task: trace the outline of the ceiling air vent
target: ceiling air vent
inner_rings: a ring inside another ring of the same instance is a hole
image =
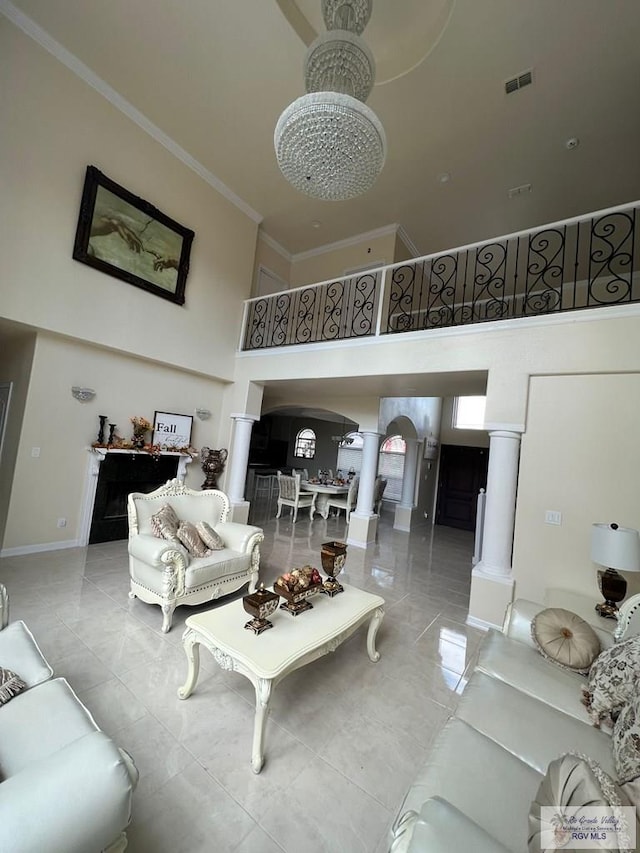
[[[505,90],[506,94],[510,94],[532,83],[532,70],[528,70],[509,80],[505,84]]]

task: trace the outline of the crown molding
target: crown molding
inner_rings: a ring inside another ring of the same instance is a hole
[[[261,223],[263,217],[163,131],[73,54],[65,48],[47,32],[8,0],[0,0],[0,12],[15,25],[95,90],[203,180],[256,223]]]
[[[410,252],[412,257],[415,258],[421,257],[422,253],[416,245],[412,240],[402,225],[398,225],[397,230],[397,235],[403,242]]]
[[[261,229],[258,232],[258,238],[284,258],[287,262],[291,263],[294,256],[289,252],[279,243],[273,238]]]

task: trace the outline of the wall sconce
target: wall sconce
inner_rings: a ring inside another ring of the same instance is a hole
[[[195,408],[195,412],[197,416],[200,420],[208,420],[211,416],[212,412],[210,410],[203,408]]]
[[[96,391],[90,388],[76,386],[72,386],[71,390],[72,396],[76,399],[81,402],[87,402],[93,400],[96,395]]]

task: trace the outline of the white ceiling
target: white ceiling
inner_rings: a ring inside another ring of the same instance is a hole
[[[317,202],[294,191],[279,173],[272,148],[273,129],[282,108],[304,92],[302,74],[305,44],[280,9],[292,0],[15,0],[15,5],[88,66],[262,216],[264,231],[293,254],[394,223],[401,224],[422,253],[448,248],[640,198],[640,112],[638,108],[640,8],[639,0],[412,0],[375,0],[371,23],[363,34],[377,56],[382,78],[419,61],[410,72],[375,87],[368,102],[386,126],[388,161],[376,186],[366,196],[346,202]],[[504,95],[504,80],[533,67],[534,84],[513,95]],[[319,26],[319,0],[297,0],[311,26]],[[532,193],[509,200],[507,189],[528,182]],[[441,17],[454,5],[448,25],[438,41]],[[577,135],[580,147],[568,152],[564,141]],[[452,176],[447,184],[437,181],[444,171]]]

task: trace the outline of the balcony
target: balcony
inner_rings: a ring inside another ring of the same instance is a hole
[[[448,251],[364,272],[353,276],[302,287],[245,301],[241,351],[390,335],[530,317],[640,302],[637,249],[638,202],[605,210]]]

